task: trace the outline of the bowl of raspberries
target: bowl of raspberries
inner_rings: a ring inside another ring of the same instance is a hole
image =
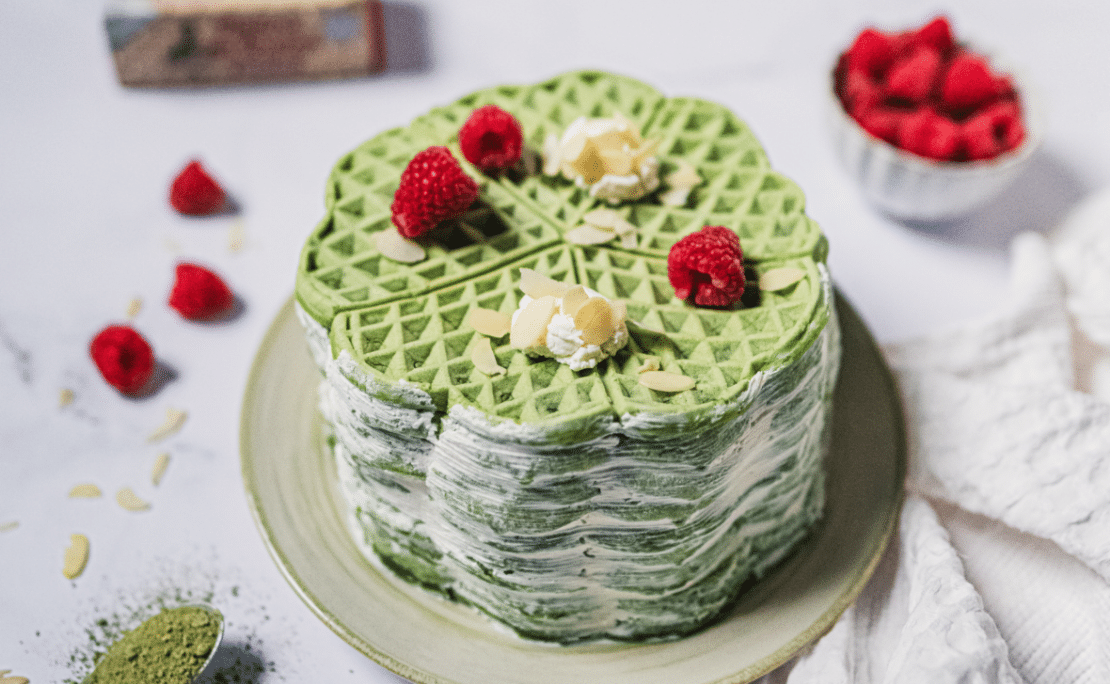
[[[939,221],[954,219],[989,201],[1011,183],[1027,163],[1039,141],[1040,127],[1031,108],[1029,85],[988,55],[955,39],[948,19],[941,15],[916,28],[895,32],[866,27],[839,57],[832,75],[832,125],[836,152],[848,172],[857,180],[866,198],[885,213],[904,220]]]

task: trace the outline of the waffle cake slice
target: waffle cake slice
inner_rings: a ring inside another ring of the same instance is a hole
[[[747,582],[760,577],[799,544],[821,515],[824,497],[822,464],[840,349],[824,237],[804,211],[804,196],[796,185],[770,168],[766,155],[746,125],[721,105],[694,98],[668,98],[636,80],[600,72],[571,72],[536,85],[489,88],[429,112],[404,128],[383,132],[340,160],[327,181],[326,212],[302,250],[296,289],[297,309],[322,376],[320,410],[332,428],[341,484],[350,505],[353,531],[373,561],[406,581],[475,607],[527,638],[566,643],[597,639],[636,640],[678,637],[720,617]],[[608,117],[618,112],[655,138],[663,174],[689,163],[703,179],[682,206],[666,206],[656,193],[612,207],[637,229],[635,244],[577,245],[563,238],[590,210],[606,205],[566,178],[539,173],[535,153],[579,116]],[[482,191],[470,210],[423,242],[428,258],[413,264],[398,263],[377,252],[375,234],[390,227],[389,207],[401,173],[413,155],[431,145],[447,145],[459,160],[457,131],[474,108],[493,103],[517,117],[525,135],[526,161],[510,172],[491,177],[462,162]],[[509,337],[484,336],[469,324],[475,308],[511,315],[522,303],[521,268],[589,289],[627,308],[629,343],[595,367],[577,371],[553,359],[532,357],[511,346]],[[673,243],[707,225],[725,226],[741,237],[749,285],[742,304],[726,309],[697,307],[676,298],[667,276],[667,256]],[[642,370],[654,367],[693,379],[694,388],[673,393],[642,384]],[[796,274],[789,284],[760,290],[761,277],[784,270]],[[488,343],[498,370],[476,364],[475,349]]]

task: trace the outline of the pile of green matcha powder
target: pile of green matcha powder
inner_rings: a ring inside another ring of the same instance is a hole
[[[187,684],[198,675],[216,644],[220,628],[219,614],[203,607],[187,606],[162,611],[127,633],[110,647],[83,684]]]

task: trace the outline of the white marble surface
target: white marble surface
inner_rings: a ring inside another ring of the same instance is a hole
[[[0,533],[0,666],[37,684],[80,678],[98,620],[115,621],[177,591],[217,604],[229,619],[223,665],[251,681],[399,682],[332,633],[294,594],[267,553],[246,505],[238,463],[238,413],[250,364],[267,326],[290,295],[299,246],[322,210],[323,179],[337,158],[366,137],[476,88],[503,82],[532,82],[570,68],[598,67],[645,79],[669,94],[689,94],[724,102],[742,115],[763,141],[775,165],[806,189],[809,211],[830,235],[833,276],[883,343],[961,326],[991,311],[1007,290],[1010,242],[1021,231],[1048,232],[1084,197],[1110,184],[1110,98],[1101,67],[1110,62],[1110,5],[1080,0],[1054,2],[967,0],[949,10],[958,32],[1010,56],[1040,88],[1048,120],[1045,143],[1029,171],[998,201],[963,221],[931,228],[899,224],[869,209],[836,164],[825,130],[826,81],[832,57],[865,24],[900,26],[921,23],[938,8],[932,1],[786,0],[778,3],[535,1],[387,3],[393,68],[381,76],[341,82],[189,91],[133,91],[116,84],[98,3],[68,0],[6,0],[0,7],[0,198],[5,249],[0,250],[0,526],[17,521],[19,527]],[[147,337],[175,377],[151,398],[126,400],[102,382],[86,353],[89,339],[108,323],[125,321],[128,303],[138,296],[144,305],[131,323]],[[224,275],[245,306],[240,316],[224,324],[200,325],[183,321],[165,305],[175,263],[183,258],[207,263]],[[172,175],[191,157],[200,157],[242,206],[239,215],[190,220],[172,213],[165,198]],[[1012,533],[941,508],[940,514],[985,598],[1003,581],[973,564]],[[61,576],[63,552],[75,531],[89,536],[92,548],[87,570],[74,582]],[[170,407],[189,411],[181,432],[155,445],[146,441]],[[111,498],[124,485],[153,502],[146,513],[124,512]],[[69,500],[66,492],[81,481],[99,484],[107,496],[94,500]],[[161,486],[150,485],[149,470],[162,451],[173,457]],[[1012,631],[1030,613],[1008,606],[1000,622]],[[238,223],[246,232],[242,251],[228,250],[228,233]],[[74,403],[58,407],[62,388],[74,390]],[[1040,547],[1016,544],[1031,564]]]

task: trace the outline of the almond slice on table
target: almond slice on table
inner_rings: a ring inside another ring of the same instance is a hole
[[[639,384],[653,390],[671,393],[685,391],[693,388],[696,384],[695,380],[687,376],[660,370],[649,370],[641,373],[638,380]]]
[[[89,483],[84,483],[73,486],[68,494],[68,498],[98,498],[102,496],[102,492],[97,485]]]
[[[126,510],[136,512],[149,510],[150,504],[136,495],[130,488],[126,487],[117,491],[116,500],[119,505]]]
[[[85,568],[89,554],[89,542],[88,538],[81,534],[71,534],[70,542],[70,546],[66,549],[63,562],[63,575],[68,579],[74,579],[80,576]]]
[[[563,296],[560,306],[560,311],[562,314],[573,318],[584,304],[588,301],[589,295],[586,291],[584,286],[580,285],[576,285],[568,290]]]
[[[12,531],[19,527],[19,522],[15,520],[0,523],[0,533]]]
[[[7,670],[3,671],[0,671],[0,684],[30,684],[30,680],[28,678],[20,676],[7,676],[7,673],[11,670]]]
[[[568,231],[564,234],[564,238],[570,243],[580,245],[593,245],[602,244],[612,240],[617,236],[614,232],[596,227],[589,224],[582,224]]]
[[[152,484],[155,486],[159,485],[168,467],[170,460],[170,455],[167,453],[162,453],[157,458],[152,468],[151,475]]]
[[[557,299],[553,296],[547,295],[533,300],[517,315],[510,334],[510,344],[514,348],[523,350],[546,343],[547,328],[557,308]]]
[[[574,317],[574,323],[576,328],[582,331],[583,344],[599,346],[611,337],[617,328],[614,322],[614,313],[608,301],[600,297],[592,297],[581,307]]]
[[[759,286],[762,291],[775,291],[784,289],[800,281],[806,276],[806,272],[802,269],[790,267],[783,267],[769,270],[759,276]]]
[[[658,371],[660,368],[660,359],[656,356],[646,356],[638,369],[639,373],[650,371]]]
[[[158,441],[174,434],[184,425],[188,415],[186,411],[172,408],[168,408],[166,412],[166,417],[162,425],[149,435],[147,439],[148,443]]]
[[[493,351],[489,337],[480,337],[476,342],[471,354],[471,361],[478,370],[488,376],[498,376],[506,374],[507,370],[499,365]]]
[[[512,318],[498,311],[477,307],[473,307],[468,314],[468,324],[476,331],[484,335],[496,338],[502,337],[510,332]]]
[[[401,236],[395,227],[390,227],[374,235],[375,244],[379,252],[387,258],[400,263],[416,263],[426,258],[426,252],[422,246]]]
[[[528,268],[520,268],[519,289],[525,294],[535,299],[546,296],[561,297],[570,289],[571,285],[557,281]]]
[[[59,408],[63,408],[72,404],[75,398],[75,394],[73,390],[68,388],[62,388],[59,393]]]
[[[141,298],[135,297],[129,301],[126,313],[128,319],[134,319],[142,310],[143,303]]]

